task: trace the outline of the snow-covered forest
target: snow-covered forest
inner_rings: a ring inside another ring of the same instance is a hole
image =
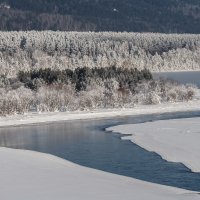
[[[156,104],[164,102],[172,102],[193,100],[196,90],[195,86],[189,85],[181,85],[173,81],[159,80],[153,80],[151,71],[163,71],[200,69],[200,35],[191,35],[140,33],[126,33],[102,32],[98,33],[88,32],[62,32],[44,31],[42,32],[33,31],[29,32],[0,32],[0,115],[6,115],[27,112],[31,110],[42,111],[64,111],[89,110],[111,108],[131,108],[138,104]]]
[[[152,76],[149,70],[145,69],[143,70],[118,68],[114,67],[110,67],[108,68],[78,68],[74,70],[59,70],[43,69],[25,72],[21,70],[18,74],[17,78],[9,78],[3,75],[0,78],[0,115],[20,114],[34,110],[38,112],[71,111],[77,111],[102,109],[111,108],[132,108],[136,105],[158,104],[167,102],[188,101],[193,99],[196,92],[195,86],[189,85],[181,85],[173,81],[159,80],[153,80]]]
[[[177,34],[165,34],[143,33],[128,33],[102,32],[98,33],[90,32],[62,32],[44,31],[40,32],[34,31],[29,32],[0,32],[0,74],[11,77],[15,77],[19,71],[26,71],[44,68],[42,69],[49,68],[56,70],[73,69],[80,67],[87,67],[91,68],[98,67],[109,67],[114,66],[124,68],[136,68],[140,70],[146,68],[152,71],[163,71],[186,70],[200,70],[200,35],[185,34],[181,35]]]

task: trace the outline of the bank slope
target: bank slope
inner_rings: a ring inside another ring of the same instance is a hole
[[[0,173],[1,179],[0,183],[1,193],[1,198],[5,200],[15,199],[16,200],[33,200],[37,199],[46,200],[56,200],[54,199],[64,200],[68,199],[73,200],[119,200],[123,199],[130,200],[134,199],[147,200],[188,200],[186,199],[195,200],[200,199],[199,195],[185,190],[148,183],[134,179],[117,175],[111,174],[80,166],[53,156],[29,151],[0,148],[0,152],[1,168]]]

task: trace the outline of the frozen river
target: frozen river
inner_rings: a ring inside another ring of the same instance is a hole
[[[175,113],[159,115],[145,115],[130,117],[126,117],[110,119],[92,120],[83,120],[67,122],[41,124],[39,125],[31,125],[18,127],[0,128],[0,145],[6,147],[31,150],[52,154],[81,165],[109,172],[136,178],[147,181],[167,185],[193,190],[200,191],[200,173],[193,173],[183,165],[179,163],[168,162],[162,159],[158,154],[147,151],[132,142],[121,140],[121,135],[107,132],[106,133],[105,128],[120,124],[129,124],[140,123],[154,120],[165,119],[200,116],[199,112]]]

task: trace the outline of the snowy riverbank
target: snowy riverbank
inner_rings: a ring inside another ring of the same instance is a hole
[[[180,119],[166,120],[137,124],[121,125],[114,127],[106,129],[109,131],[118,132],[122,134],[132,134],[130,136],[121,137],[124,139],[128,139],[149,151],[157,152],[161,157],[169,161],[182,163],[189,168],[194,172],[200,172],[200,118],[183,118],[185,119]]]
[[[162,113],[175,112],[199,111],[200,111],[200,100],[192,100],[194,101],[185,102],[171,103],[152,105],[142,106],[138,106],[134,108],[130,109],[112,109],[102,110],[83,112],[65,112],[43,113],[28,113],[23,115],[19,115],[4,117],[0,117],[0,127],[10,126],[14,126],[32,124],[43,123],[48,122],[65,121],[76,120],[93,119],[106,118],[122,116],[129,116],[145,114],[154,114],[158,113],[158,114]]]
[[[9,200],[13,199],[18,200],[33,200],[37,199],[44,200],[56,200],[54,199],[64,200],[68,199],[72,200],[119,200],[123,199],[130,200],[134,199],[147,200],[188,200],[186,199],[195,200],[200,200],[200,195],[194,193],[189,191],[155,184],[145,182],[131,178],[116,175],[80,166],[53,156],[39,153],[21,150],[15,150],[4,148],[0,148],[0,152],[1,168],[0,172],[1,180],[0,184],[1,192],[1,198],[5,200]]]
[[[26,200],[33,200],[37,199],[46,200],[53,200],[57,199],[62,200],[68,199],[72,200],[90,200],[94,199],[105,200],[119,200],[123,199],[130,200],[134,199],[149,200],[200,200],[200,195],[193,192],[181,189],[159,185],[138,180],[83,167],[50,155],[35,152],[20,150],[16,150],[4,148],[0,148],[0,152],[1,168],[0,172],[1,180],[0,184],[1,192],[1,198],[5,200],[15,199]],[[41,114],[33,113],[0,118],[0,127],[30,124],[46,122],[51,122],[71,120],[86,119],[110,117],[134,115],[186,111],[200,111],[200,101],[193,101],[191,102],[167,104],[137,107],[133,109],[128,109],[104,111],[93,112],[59,113],[45,113]]]

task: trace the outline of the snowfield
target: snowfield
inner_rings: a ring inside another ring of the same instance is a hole
[[[149,151],[155,152],[162,156],[166,160],[174,162],[180,162],[189,168],[194,172],[200,172],[200,118],[186,118],[182,119],[165,120],[138,124],[122,125],[106,129],[109,131],[118,132],[122,134],[132,134],[130,136],[121,137],[124,139],[128,139]]]
[[[177,200],[199,200],[200,196],[194,192],[145,182],[138,180],[95,170],[80,166],[53,156],[39,153],[21,150],[16,150],[4,148],[0,148],[0,152],[1,168],[0,173],[1,181],[0,183],[1,199],[6,200],[51,200],[95,200],[120,200],[124,199],[129,200]]]

